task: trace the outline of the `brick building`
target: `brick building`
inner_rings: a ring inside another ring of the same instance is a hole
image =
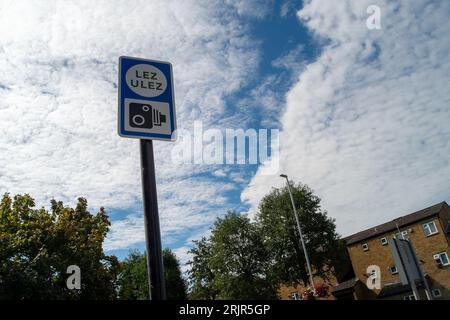
[[[411,288],[400,283],[400,278],[387,240],[393,237],[402,237],[411,241],[423,272],[431,290],[434,299],[450,299],[450,208],[445,201],[430,207],[363,231],[345,238],[346,245],[355,275],[355,278],[341,283],[333,288],[332,293],[338,299],[413,299]],[[365,286],[368,278],[367,269],[371,265],[376,265],[380,267],[380,274],[381,288],[370,290]],[[423,292],[423,287],[418,290]]]

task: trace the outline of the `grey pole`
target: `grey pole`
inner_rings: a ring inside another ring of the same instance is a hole
[[[425,287],[425,292],[428,300],[433,300],[432,295],[428,282],[425,277],[416,254],[411,240],[405,239],[408,243],[408,244],[411,249],[412,255],[413,255],[413,259],[420,275],[422,281]]]
[[[307,265],[310,281],[311,286],[314,290],[314,283],[312,271],[308,255],[304,241],[298,216],[296,209],[295,204],[291,190],[290,184],[287,175],[282,174],[280,176],[286,179],[287,186],[290,197],[297,226],[300,237],[301,242],[305,257]]]
[[[163,261],[161,245],[160,227],[158,210],[154,160],[153,147],[152,140],[146,140],[140,139],[141,162],[144,210],[144,220],[146,243],[147,266],[148,272],[149,296],[150,300],[166,300],[166,293]]]

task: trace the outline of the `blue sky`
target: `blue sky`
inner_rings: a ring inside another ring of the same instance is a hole
[[[285,172],[295,181],[308,184],[323,200],[323,206],[336,221],[338,230],[344,236],[450,198],[450,126],[450,93],[447,88],[450,78],[448,1],[330,1],[326,0],[288,1],[257,0],[195,1],[104,1],[50,1],[42,3],[23,1],[0,1],[0,107],[2,118],[0,129],[0,193],[31,193],[39,205],[47,206],[53,197],[72,206],[79,196],[87,197],[92,212],[104,205],[110,215],[112,226],[105,244],[107,252],[123,257],[131,248],[143,249],[144,241],[138,141],[117,136],[117,79],[118,57],[124,55],[171,61],[174,67],[178,128],[192,131],[195,120],[202,120],[203,129],[276,129],[280,130],[279,172],[267,175],[263,165],[227,165],[175,164],[170,153],[180,143],[154,142],[163,245],[173,248],[183,263],[189,258],[187,252],[193,240],[207,234],[216,217],[231,209],[253,216],[263,195],[284,183],[278,173]],[[367,29],[367,7],[374,4],[381,9],[381,30]]]
[[[266,128],[261,122],[273,121],[271,128],[279,128],[279,114],[274,114],[270,117],[258,109],[258,101],[247,92],[257,89],[268,79],[272,79],[277,89],[277,94],[271,93],[277,101],[276,109],[281,113],[286,94],[294,82],[297,68],[292,66],[289,68],[276,65],[277,60],[290,54],[299,67],[313,60],[318,55],[321,46],[316,42],[308,31],[301,23],[296,14],[301,6],[301,2],[287,1],[271,3],[268,11],[264,13],[264,19],[246,15],[239,17],[240,22],[246,27],[249,36],[256,45],[258,52],[258,62],[255,68],[250,71],[249,77],[244,86],[225,98],[227,109],[226,114],[235,115],[241,113],[243,117],[248,117],[243,129],[252,128],[257,130]],[[210,207],[206,203],[206,209],[216,211],[218,217],[230,210],[245,212],[249,209],[249,205],[241,201],[240,196],[245,186],[256,172],[258,165],[242,165],[237,167],[229,166],[225,170],[240,176],[242,180],[234,189],[224,193],[227,201],[222,206]],[[178,233],[176,239],[165,241],[163,236],[163,244],[173,249],[189,247],[190,237],[194,234],[190,231]],[[215,170],[221,170],[222,165],[218,165],[207,172],[199,174],[203,178],[209,178],[224,184],[234,182],[227,177],[221,177],[213,174]],[[246,113],[239,110],[236,106],[242,100],[247,100],[246,104],[251,104],[254,109],[250,118]],[[111,215],[120,220],[129,212],[121,210],[114,210]],[[128,253],[129,248],[110,251],[121,258]],[[134,248],[144,250],[145,245],[141,243]],[[212,225],[208,223],[202,231],[206,232]],[[213,123],[222,122],[220,118],[214,119]],[[141,211],[142,207],[138,205],[134,210]],[[234,127],[234,123],[230,123],[230,127]]]

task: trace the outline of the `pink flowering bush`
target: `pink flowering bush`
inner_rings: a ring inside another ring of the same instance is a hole
[[[324,283],[316,285],[315,286],[313,290],[311,287],[308,287],[303,291],[301,295],[303,300],[313,300],[317,297],[322,298],[327,296],[329,287]]]
[[[309,287],[307,287],[302,293],[302,299],[305,300],[313,300],[314,298],[314,290],[313,290]]]
[[[315,296],[320,297],[326,297],[328,295],[328,291],[329,287],[324,283],[323,283],[315,286]]]

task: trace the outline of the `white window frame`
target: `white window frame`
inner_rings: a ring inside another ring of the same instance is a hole
[[[403,300],[415,300],[415,298],[413,294],[412,295],[408,295],[403,297]]]
[[[432,291],[433,297],[438,298],[442,297],[442,293],[440,289],[438,288],[434,288],[436,289],[432,289]],[[435,293],[438,292],[437,294]]]
[[[368,243],[363,243],[362,246],[363,251],[368,251],[369,250],[369,246]]]
[[[434,255],[433,254],[433,258],[434,260],[434,256],[439,255],[439,259],[440,263],[438,263],[442,266],[449,266],[450,264],[450,262],[447,252],[442,252],[438,253]],[[447,262],[444,264],[441,257],[444,256],[445,256]]]
[[[398,239],[409,240],[409,232],[406,230],[404,230],[394,234],[394,238]]]
[[[382,246],[384,246],[388,244],[388,241],[386,237],[382,237],[381,239],[380,237],[380,242]]]
[[[432,221],[422,224],[422,228],[425,235],[427,237],[431,236],[438,233],[438,229],[436,225],[435,221]],[[432,232],[430,227],[431,223],[434,227],[435,231],[433,232]],[[427,228],[430,233],[428,235],[426,230]]]
[[[389,267],[389,272],[392,274],[398,274],[398,267],[397,269],[396,265],[392,266]],[[394,269],[395,267],[395,271],[392,271],[392,269]]]

